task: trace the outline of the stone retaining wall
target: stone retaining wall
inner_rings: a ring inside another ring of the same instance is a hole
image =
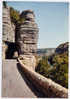
[[[55,97],[60,98],[67,98],[68,96],[68,89],[67,89],[56,83],[50,79],[46,78],[43,76],[37,73],[30,68],[29,68],[23,64],[21,60],[18,59],[18,60],[20,64],[23,68],[23,71],[28,79],[29,79],[38,90],[44,93],[46,97],[51,97],[51,98]]]

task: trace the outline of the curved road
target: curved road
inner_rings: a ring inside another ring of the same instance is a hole
[[[22,72],[19,71],[21,71],[21,67],[20,69],[19,66],[16,60],[5,60],[1,63],[3,63],[2,67],[3,65],[2,70],[2,97],[19,97],[23,98],[21,97],[26,98],[24,97],[28,98],[26,97],[31,98],[42,97],[39,93],[30,83],[25,77],[24,73],[22,77]]]

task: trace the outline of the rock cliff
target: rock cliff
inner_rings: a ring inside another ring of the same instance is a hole
[[[3,5],[3,11],[2,15],[3,21],[3,33],[2,38],[3,42],[2,49],[2,55],[4,60],[6,57],[6,50],[8,49],[8,45],[4,42],[11,42],[9,43],[14,42],[15,42],[15,27],[13,23],[11,23],[10,14],[10,7],[6,6],[5,8]]]
[[[68,52],[68,47],[69,49],[68,42],[65,43],[61,44],[56,48],[55,53],[60,54],[67,52]]]
[[[17,28],[16,41],[19,45],[20,47],[20,54],[31,54],[36,53],[37,47],[38,33],[38,29],[37,24],[36,24],[34,19],[35,17],[34,12],[31,10],[25,10],[27,11],[23,11],[20,16],[22,16],[20,17],[25,19]]]
[[[20,17],[24,19],[22,23],[17,26],[16,38],[16,42],[19,46],[20,48],[19,53],[23,58],[23,62],[27,65],[25,66],[29,66],[33,68],[34,69],[35,69],[36,61],[34,54],[35,56],[37,49],[38,34],[38,27],[36,23],[35,22],[35,16],[33,11],[31,10],[26,10],[22,12],[20,16]]]
[[[31,10],[26,10],[21,13],[20,18],[24,20],[20,23],[18,23],[15,27],[14,25],[11,21],[10,14],[10,7],[3,7],[3,53],[4,58],[5,60],[6,56],[7,56],[7,58],[19,57],[18,56],[19,53],[19,56],[22,56],[24,61],[26,65],[26,66],[30,66],[34,68],[35,68],[36,62],[35,56],[37,49],[38,33],[38,27],[36,23],[35,22],[35,15],[33,11]],[[7,55],[5,54],[9,54]],[[17,52],[18,50],[18,53]]]
[[[3,5],[3,15],[2,13],[3,17],[3,41],[14,42],[15,42],[15,27],[13,23],[11,23],[10,14],[10,8],[8,7],[5,8]]]

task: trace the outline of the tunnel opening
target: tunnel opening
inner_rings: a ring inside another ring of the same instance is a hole
[[[4,58],[9,59],[16,59],[19,55],[19,48],[18,44],[11,42],[6,42],[7,47],[8,46],[6,50],[5,55],[6,57]]]

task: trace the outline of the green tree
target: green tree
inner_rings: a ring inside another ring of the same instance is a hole
[[[67,88],[68,88],[68,55],[65,53],[61,54],[59,54],[55,55],[52,59],[53,63],[53,67],[48,73],[48,77],[55,81],[56,82]]]
[[[68,88],[68,54],[66,53],[62,53],[64,54],[56,54],[52,57],[52,61],[53,65],[52,63],[53,66],[50,66],[48,63],[48,57],[44,57],[39,61],[37,66],[36,71],[44,76],[49,78],[56,82],[57,83],[58,83],[67,88]]]
[[[11,21],[15,24],[17,24],[20,18],[19,12],[13,8],[11,6],[10,9],[10,13]]]
[[[46,77],[47,77],[47,73],[49,68],[50,68],[50,65],[48,63],[48,58],[46,57],[42,57],[42,60],[39,61],[37,67],[36,66],[36,71]]]

